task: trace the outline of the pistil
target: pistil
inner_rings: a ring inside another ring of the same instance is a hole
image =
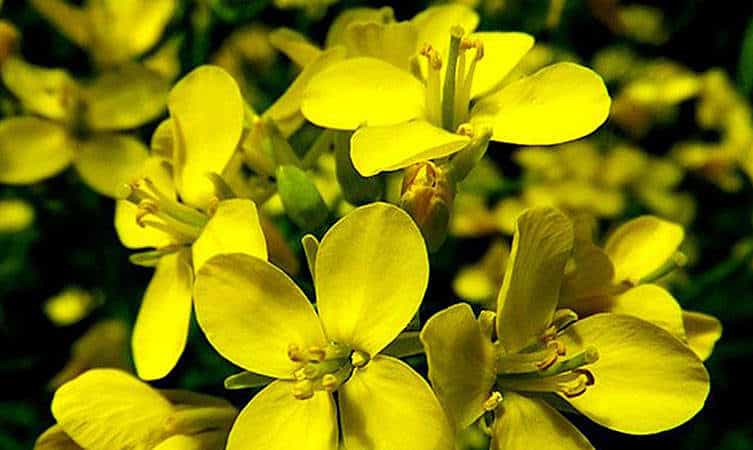
[[[451,30],[451,35],[446,72],[444,81],[442,97],[442,127],[447,130],[454,131],[456,124],[454,115],[456,90],[456,76],[460,46],[464,31],[462,27],[458,26],[454,26]]]
[[[292,395],[297,399],[305,400],[312,397],[316,391],[334,392],[351,376],[354,367],[361,367],[355,364],[356,355],[362,356],[362,352],[354,351],[346,347],[332,343],[322,347],[311,347],[305,350],[294,344],[290,345],[287,353],[290,360],[301,365],[293,372],[293,376],[296,381],[293,386]]]

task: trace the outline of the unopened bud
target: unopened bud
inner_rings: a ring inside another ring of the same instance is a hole
[[[313,182],[303,170],[291,165],[284,165],[277,168],[276,173],[276,179],[279,194],[286,212],[290,219],[304,231],[316,231],[324,225],[329,215],[329,210]]]
[[[435,251],[441,246],[445,239],[448,231],[451,208],[454,197],[454,185],[443,168],[429,161],[415,164],[405,169],[404,174],[401,197],[401,207],[409,213],[421,229],[430,251]]]

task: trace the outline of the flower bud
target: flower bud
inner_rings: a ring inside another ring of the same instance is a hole
[[[448,177],[445,169],[429,161],[424,161],[405,168],[401,196],[401,207],[411,215],[421,229],[430,251],[435,251],[441,246],[445,239],[448,231],[451,208],[455,193],[453,183]]]
[[[305,231],[315,231],[324,225],[329,215],[329,210],[313,182],[303,170],[291,165],[284,165],[277,168],[276,173],[277,187],[284,207],[287,214],[293,222]]]

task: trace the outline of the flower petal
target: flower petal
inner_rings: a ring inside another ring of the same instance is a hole
[[[214,192],[214,187],[206,175],[209,172],[220,174],[228,163],[235,150],[242,133],[244,110],[244,104],[238,86],[230,75],[221,68],[214,66],[201,66],[190,73],[177,83],[170,93],[168,100],[168,105],[174,129],[174,169],[176,173],[176,184],[183,200],[188,203],[200,207],[206,206]]]
[[[450,36],[450,32],[452,27],[457,25],[462,27],[465,33],[470,33],[474,31],[478,25],[479,21],[479,16],[475,11],[467,6],[460,4],[450,4],[438,6],[430,7],[413,17],[411,21],[419,30],[417,43],[419,47],[428,44],[440,51],[443,58],[447,59],[447,48],[449,48]]]
[[[356,369],[352,376],[339,390],[340,411],[344,446],[349,449],[431,450],[450,450],[454,448],[450,427],[439,403],[425,380],[406,364],[395,358],[380,355],[375,357],[365,368]]]
[[[89,86],[85,90],[87,108],[85,114],[86,123],[92,130],[117,130],[137,127],[158,117],[165,109],[169,85],[165,79],[140,65],[134,64],[128,64],[117,69],[109,71],[99,77]]]
[[[375,22],[354,22],[346,29],[344,37],[344,44],[348,51],[348,56],[371,57],[385,61],[405,71],[411,71],[411,59],[416,54],[417,48],[418,30],[410,21],[400,22],[381,23]]]
[[[634,287],[619,295],[612,297],[607,304],[607,308],[603,312],[631,315],[652,323],[664,329],[682,341],[686,340],[685,331],[683,323],[683,313],[681,307],[672,295],[666,289],[654,284],[645,284]]]
[[[604,249],[611,259],[615,267],[614,281],[619,282],[626,280],[636,282],[655,271],[665,264],[677,250],[684,238],[684,230],[680,225],[652,216],[643,216],[625,223],[614,231],[607,240]]]
[[[643,320],[631,316],[614,314],[598,314],[576,322],[559,337],[569,353],[575,354],[587,347],[595,347],[600,355],[598,361],[585,367],[593,374],[595,381],[582,395],[566,400],[581,413],[601,425],[620,432],[639,435],[657,433],[680,425],[694,416],[703,406],[709,391],[709,376],[700,359],[683,343],[664,330]]]
[[[294,344],[304,349],[325,344],[326,340],[314,310],[305,295],[283,271],[261,259],[246,254],[217,255],[204,264],[198,272],[194,289],[195,305],[198,322],[210,342],[221,355],[235,364],[249,371],[276,378],[292,378],[293,371],[299,367],[288,358],[288,346]]]
[[[261,227],[256,206],[251,200],[243,199],[229,199],[219,203],[215,213],[205,226],[201,234],[192,246],[194,270],[199,270],[207,260],[218,254],[243,253],[267,260],[267,249],[265,237]]]
[[[394,339],[405,327],[418,310],[428,283],[429,268],[427,251],[420,231],[408,214],[397,207],[384,203],[374,203],[356,209],[335,224],[324,236],[317,252],[314,278],[319,312],[326,334],[331,340],[349,345],[358,350],[375,355]]]
[[[36,9],[38,13],[51,22],[56,29],[68,39],[80,46],[85,46],[91,38],[89,29],[87,25],[88,18],[86,13],[82,8],[74,6],[62,0],[30,0],[30,4]]]
[[[71,116],[79,94],[79,87],[66,71],[59,69],[51,69],[30,64],[19,58],[11,57],[3,63],[1,73],[4,84],[21,102],[26,109],[47,118],[57,120],[66,120]]]
[[[301,109],[307,119],[317,125],[327,128],[347,130],[354,130],[362,125],[376,126],[396,124],[425,116],[425,90],[423,84],[406,71],[401,70],[389,63],[374,58],[360,57],[345,60],[332,65],[312,78],[305,91]]]
[[[334,19],[329,27],[325,41],[325,48],[330,48],[339,45],[343,45],[346,32],[350,25],[354,23],[368,22],[387,23],[394,22],[394,12],[391,7],[386,6],[379,8],[359,7],[347,8]]]
[[[429,378],[438,397],[456,430],[461,430],[469,426],[484,413],[484,402],[488,399],[496,380],[495,351],[490,339],[485,338],[469,304],[459,303],[437,313],[428,320],[421,331],[420,337],[425,349],[429,371]]]
[[[512,83],[492,95],[480,99],[471,112],[471,122],[490,123],[493,128],[492,140],[523,145],[547,145],[561,143],[582,137],[592,132],[604,122],[608,115],[611,101],[603,82],[599,75],[584,67],[571,63],[559,63],[544,68],[533,74]]]
[[[703,360],[707,359],[711,356],[714,346],[722,334],[722,325],[719,320],[712,316],[698,312],[692,311],[683,311],[683,321],[687,338],[688,344],[693,351]]]
[[[33,117],[26,117],[8,118],[0,122],[0,183],[13,184],[31,184],[53,176],[65,169],[74,158],[73,148],[75,144],[69,137],[65,129],[56,123]]]
[[[563,213],[551,208],[534,208],[526,211],[518,217],[511,253],[506,268],[504,280],[497,299],[497,334],[502,345],[508,352],[515,352],[528,344],[531,339],[539,337],[550,324],[558,302],[560,286],[564,273],[565,265],[573,246],[573,224]]]
[[[282,450],[296,449],[305,450],[334,450],[338,448],[337,412],[333,398],[328,392],[316,392],[312,398],[305,400],[299,400],[293,397],[291,383],[283,381],[275,381],[259,392],[241,412],[235,422],[228,438],[227,450],[245,450],[249,449]]]
[[[512,392],[505,392],[502,404],[498,410],[492,428],[491,450],[514,450],[526,448],[541,450],[593,450],[593,446],[588,441],[571,423],[556,410],[543,401],[526,397]]]
[[[188,334],[191,311],[191,294],[193,275],[187,252],[182,251],[163,256],[159,262],[145,293],[134,328],[132,339],[133,357],[137,373],[142,379],[151,380],[163,378],[173,369],[184,350]]]
[[[394,125],[380,126],[369,126],[356,130],[351,139],[351,156],[354,166],[361,175],[368,177],[383,171],[395,170],[409,166],[417,162],[440,158],[450,155],[464,148],[471,141],[468,137],[446,131],[423,120],[417,120]]]
[[[163,424],[174,410],[170,402],[149,386],[123,371],[112,369],[93,369],[65,384],[56,391],[51,407],[53,415],[59,424],[72,439],[83,448],[95,450],[108,450],[116,448],[150,448],[158,443],[163,436]]]
[[[482,41],[484,50],[483,57],[477,64],[471,86],[471,98],[475,98],[486,94],[498,86],[531,48],[534,44],[534,38],[526,33],[518,32],[478,32],[470,35],[470,39],[478,39]]]
[[[116,198],[123,184],[130,182],[140,171],[148,157],[148,150],[139,140],[129,135],[107,134],[98,134],[89,139],[80,142],[79,150],[74,165],[81,178],[98,193],[111,197]]]

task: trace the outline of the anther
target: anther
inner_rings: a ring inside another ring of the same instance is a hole
[[[370,356],[366,353],[361,351],[355,350],[351,355],[351,362],[354,367],[359,368],[364,367],[370,360]]]
[[[331,374],[325,374],[322,378],[322,387],[328,392],[334,392],[337,388],[339,384],[337,377]]]
[[[309,357],[309,362],[320,362],[324,361],[326,357],[326,352],[324,348],[318,347],[313,346],[308,349]]]
[[[459,125],[456,131],[456,134],[469,137],[469,138],[473,138],[474,136],[474,129],[472,125],[468,123],[464,123]]]
[[[312,398],[314,394],[314,387],[312,382],[308,380],[301,380],[293,385],[292,393],[295,398],[300,400],[304,400]]]
[[[298,345],[294,344],[290,344],[287,350],[288,358],[293,362],[305,362],[305,356]]]
[[[497,391],[493,391],[490,395],[485,401],[483,405],[484,410],[488,412],[496,410],[503,401],[503,397],[501,393]]]

